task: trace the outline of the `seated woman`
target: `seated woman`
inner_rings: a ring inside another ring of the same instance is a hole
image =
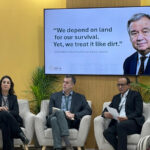
[[[30,142],[29,141],[24,134],[20,127],[21,125],[22,127],[23,123],[22,119],[19,115],[19,109],[18,104],[17,97],[18,96],[14,95],[14,84],[12,80],[9,76],[3,76],[0,81],[0,128],[2,132],[3,142],[3,150],[12,150],[14,149],[13,138],[20,138],[25,146],[26,145]]]

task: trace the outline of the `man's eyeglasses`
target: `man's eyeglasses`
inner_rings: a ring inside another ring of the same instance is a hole
[[[122,87],[128,84],[117,84],[118,87],[122,86],[120,87]]]

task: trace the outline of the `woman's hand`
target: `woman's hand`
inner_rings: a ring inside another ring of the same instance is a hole
[[[4,107],[0,107],[0,111],[8,111],[8,107],[4,106],[6,107],[2,106]]]

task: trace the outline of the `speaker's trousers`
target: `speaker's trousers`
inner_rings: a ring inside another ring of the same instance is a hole
[[[137,124],[135,120],[124,120],[126,121],[117,122],[110,126],[105,130],[104,130],[103,134],[106,140],[112,145],[115,150],[127,150],[127,135],[136,134],[134,133],[139,133],[141,129]]]
[[[65,136],[69,136],[69,132],[67,120],[64,112],[65,111],[59,110],[57,111],[51,115],[50,120],[49,119],[52,129],[52,131],[54,143],[54,146],[55,150],[57,148],[61,148],[62,146],[62,137]]]
[[[21,131],[21,130],[17,121],[16,120],[9,112],[5,111],[0,111],[0,128],[2,132],[3,144],[3,150],[13,150],[14,148],[13,142],[13,138],[18,138],[18,136]]]

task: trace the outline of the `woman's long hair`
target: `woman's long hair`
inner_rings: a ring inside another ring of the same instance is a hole
[[[2,94],[2,87],[1,89],[2,81],[6,78],[8,78],[10,81],[10,85],[11,83],[9,91],[9,95],[13,95],[15,93],[14,88],[14,84],[10,76],[5,75],[5,76],[2,77],[0,81],[0,94]]]

